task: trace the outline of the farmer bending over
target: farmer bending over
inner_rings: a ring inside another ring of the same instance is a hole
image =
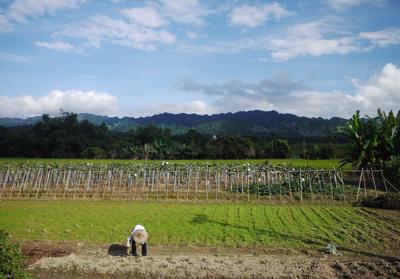
[[[142,249],[142,256],[146,256],[147,254],[147,247],[146,243],[148,236],[148,235],[145,229],[142,225],[138,224],[132,230],[127,240],[127,254],[129,254],[129,249],[131,246],[132,250],[132,255],[134,256],[138,255],[136,253],[136,245],[141,245]]]

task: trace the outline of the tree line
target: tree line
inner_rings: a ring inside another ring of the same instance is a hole
[[[231,136],[208,134],[202,134],[193,129],[184,134],[172,134],[170,130],[152,125],[141,126],[127,132],[113,132],[105,124],[95,125],[86,120],[78,121],[77,115],[73,113],[64,113],[59,117],[52,117],[43,114],[41,121],[32,126],[27,126],[7,128],[0,126],[0,157],[75,158],[167,159],[224,159],[259,158],[277,158],[300,157],[315,159],[326,159],[336,157],[342,157],[344,146],[343,139],[338,142],[336,138],[307,140],[303,139],[292,140],[270,137]]]

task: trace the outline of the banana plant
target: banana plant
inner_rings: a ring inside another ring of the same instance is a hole
[[[352,117],[347,124],[345,130],[352,140],[352,147],[348,155],[341,163],[343,165],[347,163],[352,163],[355,167],[360,169],[365,168],[377,163],[378,154],[377,150],[378,142],[378,137],[376,121],[370,118],[365,119],[361,119],[359,111],[357,111]]]

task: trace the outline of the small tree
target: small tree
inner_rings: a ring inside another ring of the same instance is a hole
[[[279,139],[277,139],[273,141],[273,145],[272,156],[275,158],[289,158],[290,154],[290,147],[287,141],[288,140]]]
[[[24,270],[23,257],[20,249],[18,245],[10,241],[8,237],[8,233],[0,229],[0,278],[31,278],[30,274]]]

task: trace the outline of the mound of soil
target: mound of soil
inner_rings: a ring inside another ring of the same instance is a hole
[[[25,257],[25,265],[29,265],[44,257],[61,257],[66,256],[74,252],[74,248],[68,244],[56,244],[52,243],[34,242],[29,243],[25,243],[22,247],[22,252]]]
[[[400,261],[388,261],[380,260],[382,261],[368,262],[363,261],[347,262],[343,263],[338,261],[331,265],[334,270],[338,278],[396,278],[400,278]]]
[[[400,278],[400,260],[396,258],[387,259],[381,258],[360,258],[352,256],[329,256],[319,252],[311,254],[296,253],[260,254],[260,251],[255,254],[246,253],[242,250],[229,250],[215,253],[196,247],[192,251],[187,247],[178,252],[180,248],[172,249],[169,254],[166,248],[154,248],[150,251],[151,255],[146,257],[139,257],[127,256],[121,247],[114,246],[110,248],[97,248],[75,251],[67,256],[57,257],[44,257],[29,266],[29,270],[38,278],[165,278],[305,278],[373,278],[377,277],[394,278]]]

